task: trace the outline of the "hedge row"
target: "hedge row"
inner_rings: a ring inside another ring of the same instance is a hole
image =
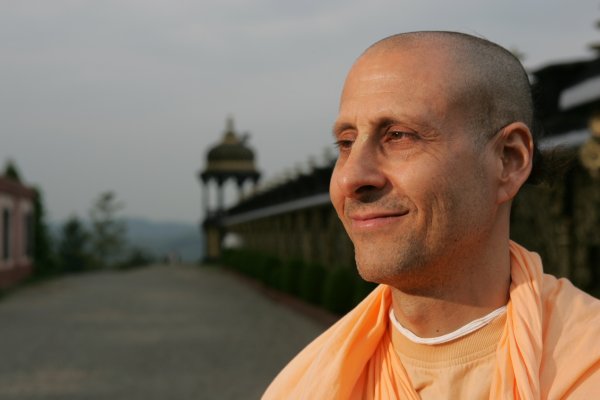
[[[301,298],[306,301],[325,308],[337,314],[343,314],[350,310],[363,299],[376,285],[362,280],[353,268],[340,266],[332,268],[325,268],[320,264],[306,263],[301,260],[292,260],[288,262],[283,262],[277,258],[267,254],[248,250],[227,250],[222,253],[221,264],[232,268],[246,275],[259,280],[271,287]]]

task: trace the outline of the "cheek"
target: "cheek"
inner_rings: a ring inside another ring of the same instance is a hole
[[[329,188],[330,200],[339,216],[341,217],[343,211],[342,207],[343,203],[343,196],[337,182],[338,179],[335,168],[331,177]]]
[[[460,205],[464,203],[465,189],[464,183],[457,179],[460,171],[457,165],[450,162],[443,163],[438,160],[430,160],[430,162],[410,168],[406,168],[406,171],[397,182],[404,191],[417,210],[417,215],[421,223],[435,230],[443,229],[447,225],[456,221],[456,214],[464,215]]]
[[[395,174],[394,184],[401,194],[405,195],[419,207],[428,207],[439,198],[443,198],[445,194],[452,185],[451,173],[449,173],[448,168],[436,163],[435,161],[418,163],[414,163],[398,167],[397,169],[403,172]]]
[[[489,196],[490,194],[488,186],[489,182],[485,178],[485,174],[482,170],[483,166],[473,163],[456,165],[455,168],[449,169],[447,175],[438,183],[439,191],[439,198],[438,196],[439,207],[446,216],[448,223],[458,226],[471,226],[483,217],[489,204]]]

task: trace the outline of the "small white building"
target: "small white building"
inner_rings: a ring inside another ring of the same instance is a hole
[[[0,288],[5,288],[13,285],[31,274],[33,267],[34,229],[34,207],[35,191],[18,182],[0,175]]]

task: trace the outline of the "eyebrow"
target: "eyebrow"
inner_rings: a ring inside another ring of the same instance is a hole
[[[376,131],[380,131],[392,125],[397,124],[401,124],[400,120],[390,117],[381,117],[371,123]],[[335,123],[332,129],[332,133],[335,138],[342,132],[346,130],[354,130],[357,128],[354,124],[346,122],[338,122],[340,123]]]
[[[345,122],[335,122],[332,129],[332,134],[334,138],[338,138],[336,137],[342,132],[346,130],[352,129],[356,129],[355,128],[354,124],[349,123]]]

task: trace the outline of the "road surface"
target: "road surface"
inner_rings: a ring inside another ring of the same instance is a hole
[[[123,272],[96,272],[65,277],[21,288],[0,300],[0,400],[58,399],[62,400],[107,399],[147,400],[230,399],[257,399],[274,376],[292,356],[325,328],[324,324],[295,311],[265,295],[233,274],[214,267],[154,266]]]

